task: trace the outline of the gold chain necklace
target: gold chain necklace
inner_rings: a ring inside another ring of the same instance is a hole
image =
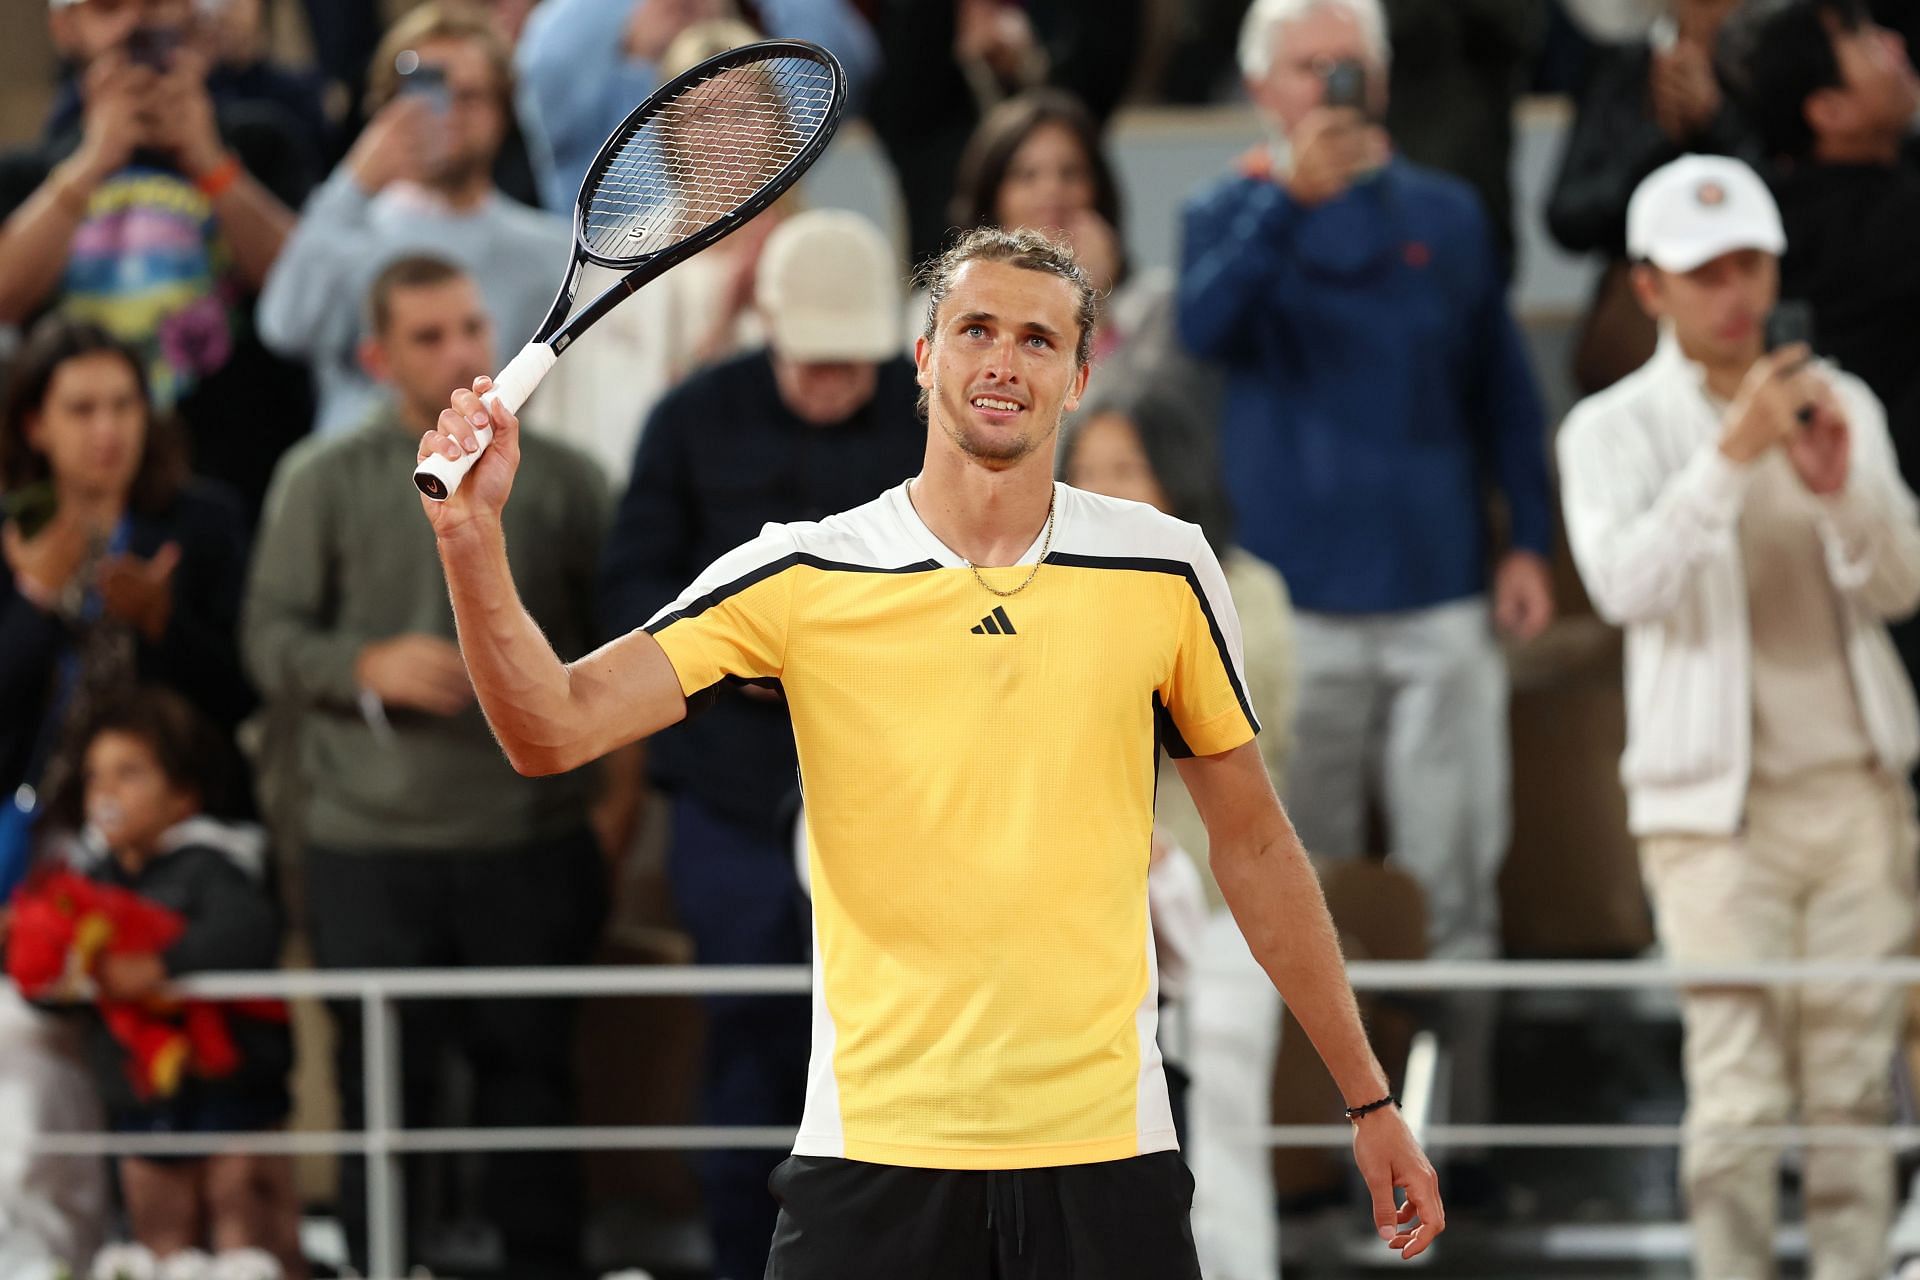
[[[1020,593],[1033,583],[1049,552],[1054,525],[1057,487],[1050,485],[1048,511],[1043,533],[1041,550],[1029,574],[1018,586],[1008,590],[996,588],[986,581],[977,567],[969,560],[963,559],[976,581],[986,590],[998,597],[1009,598]],[[908,479],[907,486],[910,505],[912,480]]]

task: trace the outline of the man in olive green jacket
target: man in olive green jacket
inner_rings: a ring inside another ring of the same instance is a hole
[[[404,479],[448,392],[492,368],[492,332],[476,282],[443,259],[410,256],[388,265],[371,286],[362,361],[393,395],[359,430],[306,440],[283,459],[268,495],[242,618],[243,658],[263,695],[296,711],[308,924],[318,964],[333,968],[580,963],[589,959],[604,911],[605,872],[588,817],[592,779],[582,772],[537,780],[518,776],[494,742],[467,680],[431,530],[420,521],[418,496]],[[418,1125],[432,1116],[436,1044],[462,1046],[475,1064],[476,1125],[572,1125],[569,1003],[525,999],[403,1006],[405,1123]],[[588,457],[558,443],[527,437],[509,534],[521,596],[560,651],[577,657],[593,644],[592,587],[610,506],[604,480]],[[509,1275],[567,1274],[578,1242],[578,1172],[570,1156],[539,1153],[490,1160],[484,1215],[500,1229]],[[335,1021],[344,1128],[364,1123],[359,1010],[345,1007]],[[340,1207],[359,1266],[365,1259],[363,1166],[344,1161]]]

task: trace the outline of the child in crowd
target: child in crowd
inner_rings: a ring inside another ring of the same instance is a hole
[[[291,1039],[282,1005],[222,1005],[212,1037],[219,1052],[206,1052],[208,1011],[191,1014],[156,997],[168,980],[202,971],[270,969],[279,964],[280,920],[266,885],[265,836],[256,825],[221,822],[208,814],[222,810],[220,761],[233,757],[230,749],[184,699],[165,689],[146,687],[105,709],[88,727],[79,782],[60,814],[81,832],[72,858],[79,873],[109,890],[123,890],[179,918],[178,938],[161,950],[131,951],[107,943],[90,967],[104,1008],[137,1005],[161,1019],[178,1015],[194,1047],[184,1060],[155,1066],[96,1018],[90,1056],[111,1129],[127,1134],[266,1131],[283,1125],[291,1111],[286,1079],[291,1063]],[[233,1153],[201,1157],[124,1157],[118,1172],[133,1237],[162,1258],[192,1248],[263,1249],[277,1257],[289,1280],[307,1275],[298,1244],[299,1215],[289,1157]],[[16,909],[14,945],[21,945],[25,912]]]

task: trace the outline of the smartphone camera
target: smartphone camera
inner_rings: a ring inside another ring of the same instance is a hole
[[[125,46],[128,57],[134,64],[148,67],[163,74],[171,68],[175,53],[181,42],[181,32],[175,27],[143,25],[133,29],[129,34]]]
[[[1767,350],[1772,351],[1798,343],[1805,343],[1810,349],[1814,346],[1812,307],[1804,301],[1781,301],[1769,315],[1765,327],[1765,342]]]
[[[1814,345],[1814,334],[1812,308],[1806,301],[1783,301],[1778,303],[1768,317],[1765,326],[1765,343],[1768,351],[1774,351],[1797,343],[1806,345],[1811,352]],[[1802,426],[1812,423],[1814,416],[1814,408],[1810,404],[1801,406],[1795,413]],[[1811,360],[1810,356],[1788,372],[1795,372]]]
[[[398,93],[402,95],[419,96],[427,99],[437,114],[444,116],[451,105],[445,70],[441,65],[423,63],[415,50],[404,50],[396,56],[395,67],[399,77]]]
[[[1324,73],[1323,104],[1328,107],[1351,108],[1365,113],[1368,109],[1365,65],[1356,60],[1347,59],[1336,62]]]

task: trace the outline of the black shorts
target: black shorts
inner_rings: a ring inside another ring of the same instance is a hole
[[[834,1158],[791,1156],[775,1171],[768,1186],[781,1206],[765,1280],[1199,1280],[1200,1274],[1189,1220],[1194,1182],[1179,1152],[1167,1151],[1107,1162],[1013,1171],[943,1171],[872,1164]]]

